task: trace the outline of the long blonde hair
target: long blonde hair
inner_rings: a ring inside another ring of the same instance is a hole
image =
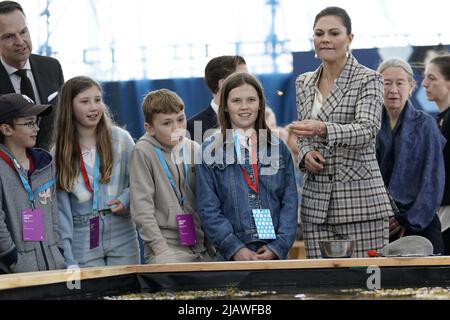
[[[57,110],[55,137],[55,159],[57,174],[56,181],[56,185],[58,189],[70,192],[73,190],[75,181],[79,173],[80,164],[79,159],[80,155],[77,149],[78,142],[73,105],[74,98],[80,93],[93,87],[97,88],[102,92],[101,85],[89,77],[83,76],[78,76],[67,81],[62,87],[58,103]],[[113,163],[112,137],[111,130],[113,124],[108,109],[105,105],[105,110],[97,126],[96,132],[97,134],[96,146],[97,152],[101,155],[100,170],[100,183],[109,183],[111,178]]]

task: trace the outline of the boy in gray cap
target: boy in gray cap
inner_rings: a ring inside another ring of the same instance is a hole
[[[62,244],[59,238],[57,208],[55,186],[55,170],[51,156],[47,151],[34,148],[39,130],[40,117],[51,111],[51,105],[37,105],[29,98],[20,94],[13,93],[0,96],[0,273],[26,272],[66,268],[62,254]]]

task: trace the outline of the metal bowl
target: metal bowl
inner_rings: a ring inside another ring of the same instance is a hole
[[[354,251],[355,241],[353,240],[320,240],[319,243],[321,254],[323,258],[348,258],[352,256]]]

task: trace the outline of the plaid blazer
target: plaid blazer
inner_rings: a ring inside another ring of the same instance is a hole
[[[385,187],[376,158],[375,146],[376,136],[381,125],[381,116],[383,105],[383,80],[381,75],[359,64],[351,54],[344,68],[318,114],[318,120],[324,122],[327,128],[328,136],[325,141],[317,137],[311,138],[299,138],[299,163],[309,151],[316,150],[320,152],[326,160],[324,169],[316,174],[309,173],[301,164],[300,170],[305,171],[301,210],[301,217],[304,222],[334,224],[373,220],[391,216],[396,208]],[[296,93],[298,116],[299,120],[310,119],[315,93],[315,84],[323,67],[321,65],[315,72],[311,72],[300,75],[296,81]]]

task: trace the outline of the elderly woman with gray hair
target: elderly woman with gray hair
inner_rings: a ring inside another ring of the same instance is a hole
[[[416,84],[414,80],[412,68],[407,62],[399,58],[391,58],[386,60],[379,66],[378,71],[384,78],[384,108],[382,116],[382,125],[377,137],[377,156],[384,182],[395,202],[399,210],[389,221],[390,241],[409,235],[418,235],[429,239],[433,245],[435,254],[443,253],[443,244],[440,224],[437,213],[443,193],[445,180],[443,150],[445,141],[438,128],[434,119],[426,113],[415,108],[409,100]]]

